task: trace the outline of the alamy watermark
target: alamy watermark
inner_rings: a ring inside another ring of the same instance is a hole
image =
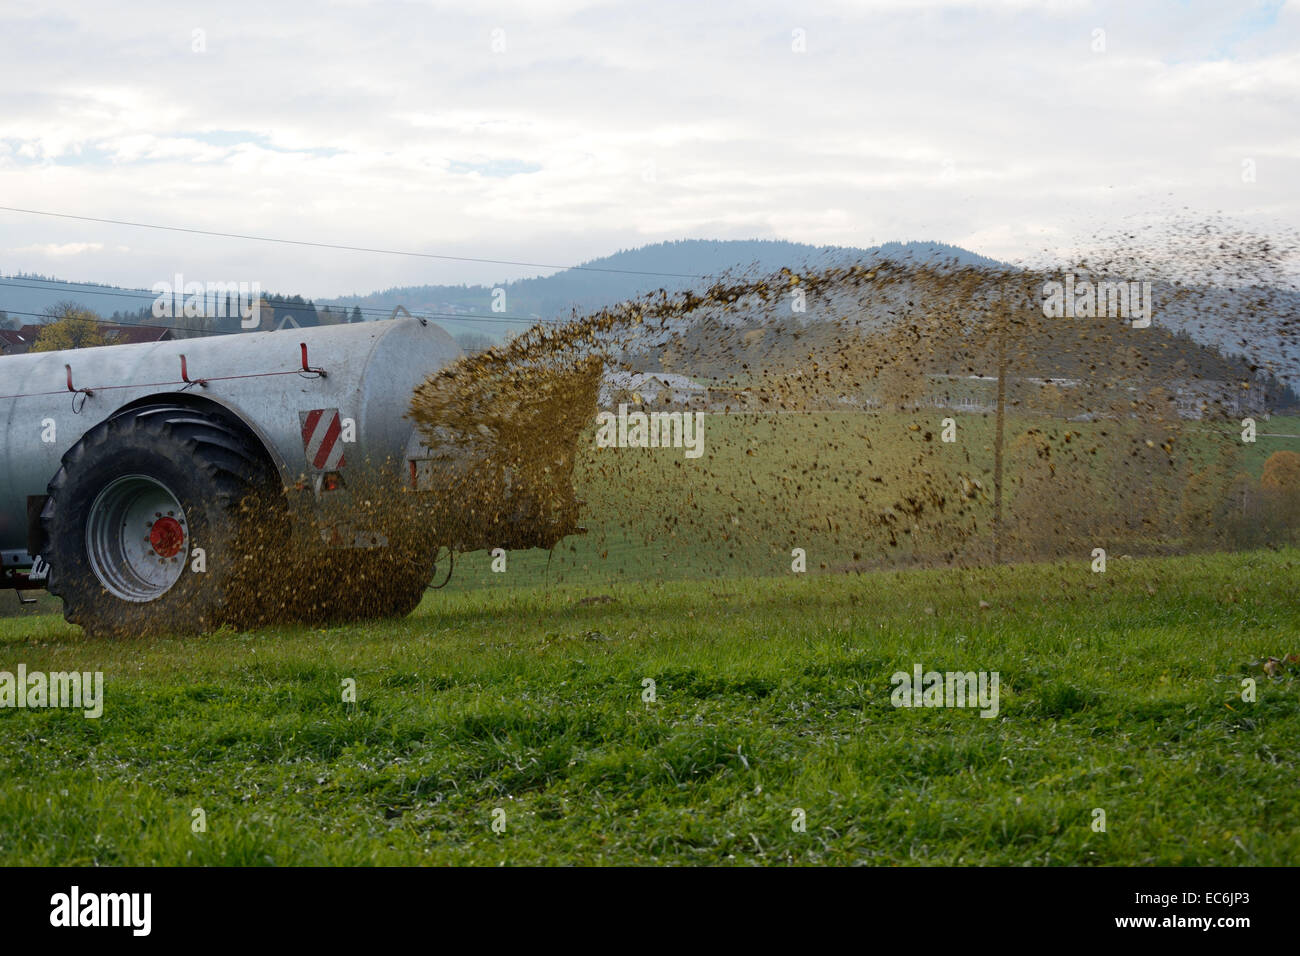
[[[49,708],[81,708],[86,718],[99,718],[103,712],[103,672],[28,672],[25,664],[18,664],[16,675],[8,671],[0,671],[0,708],[34,709]]]
[[[238,316],[244,329],[256,328],[260,323],[261,287],[259,282],[186,282],[182,274],[176,274],[171,282],[162,281],[152,284],[151,289],[157,296],[152,307],[153,318],[231,318]]]
[[[1042,307],[1044,316],[1050,318],[1069,318],[1122,317],[1130,319],[1133,328],[1142,329],[1150,326],[1153,312],[1152,295],[1152,283],[1148,281],[1102,281],[1076,280],[1074,273],[1066,273],[1063,281],[1045,281],[1042,288],[1043,300]]]
[[[694,459],[703,455],[703,412],[628,412],[628,404],[618,405],[618,415],[605,410],[597,415],[598,426],[595,445],[599,448],[653,448],[662,447],[685,448],[685,458]]]
[[[999,711],[999,672],[941,672],[935,671],[923,672],[922,664],[916,663],[911,674],[902,671],[896,672],[891,676],[892,691],[891,702],[894,707],[980,707],[980,717],[989,718],[996,717]]]
[[[82,893],[78,885],[73,885],[68,893],[55,893],[50,900],[51,907],[50,926],[62,928],[93,927],[129,927],[135,937],[149,936],[151,929],[151,892],[114,893]]]

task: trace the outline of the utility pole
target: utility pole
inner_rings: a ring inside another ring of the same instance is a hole
[[[1002,560],[1003,508],[1003,460],[1006,378],[1006,304],[1004,296],[998,312],[996,342],[998,368],[995,439],[994,493],[993,558],[994,564],[1000,564]]]

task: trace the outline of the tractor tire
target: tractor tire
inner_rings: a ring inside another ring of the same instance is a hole
[[[63,599],[65,618],[95,636],[132,636],[165,633],[205,633],[225,625],[244,626],[256,619],[259,550],[288,526],[272,465],[241,424],[231,416],[167,404],[123,412],[90,429],[62,458],[61,466],[50,483],[42,521],[50,567],[48,590]]]

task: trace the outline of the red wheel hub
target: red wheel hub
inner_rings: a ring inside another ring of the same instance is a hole
[[[149,537],[150,545],[157,554],[165,559],[175,556],[181,549],[184,543],[185,535],[183,526],[174,517],[166,516],[156,520],[150,530]]]

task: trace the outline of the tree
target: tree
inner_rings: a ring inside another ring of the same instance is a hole
[[[349,319],[349,323],[356,323],[365,321],[360,310],[359,306],[354,306]]]
[[[265,298],[274,309],[274,322],[268,327],[277,328],[286,321],[299,327],[315,327],[320,325],[317,307],[297,294],[290,296],[272,295]]]
[[[101,328],[99,315],[73,302],[64,301],[46,310],[48,320],[41,329],[30,351],[41,352],[102,346],[106,344]]]
[[[1222,522],[1227,540],[1238,548],[1252,548],[1260,545],[1263,535],[1259,512],[1259,489],[1251,476],[1243,472],[1236,475],[1229,487],[1225,501]]]
[[[1261,474],[1261,487],[1280,491],[1300,489],[1300,454],[1290,451],[1279,451],[1272,454],[1266,461]]]
[[[243,331],[241,307],[245,302],[241,296],[232,296],[228,291],[218,307],[219,316],[214,321],[214,331],[225,334]],[[252,304],[250,300],[247,304],[250,308]]]
[[[1269,522],[1278,533],[1285,536],[1300,527],[1300,454],[1290,451],[1279,451],[1272,454],[1266,461],[1261,474],[1260,488],[1266,507]]]

